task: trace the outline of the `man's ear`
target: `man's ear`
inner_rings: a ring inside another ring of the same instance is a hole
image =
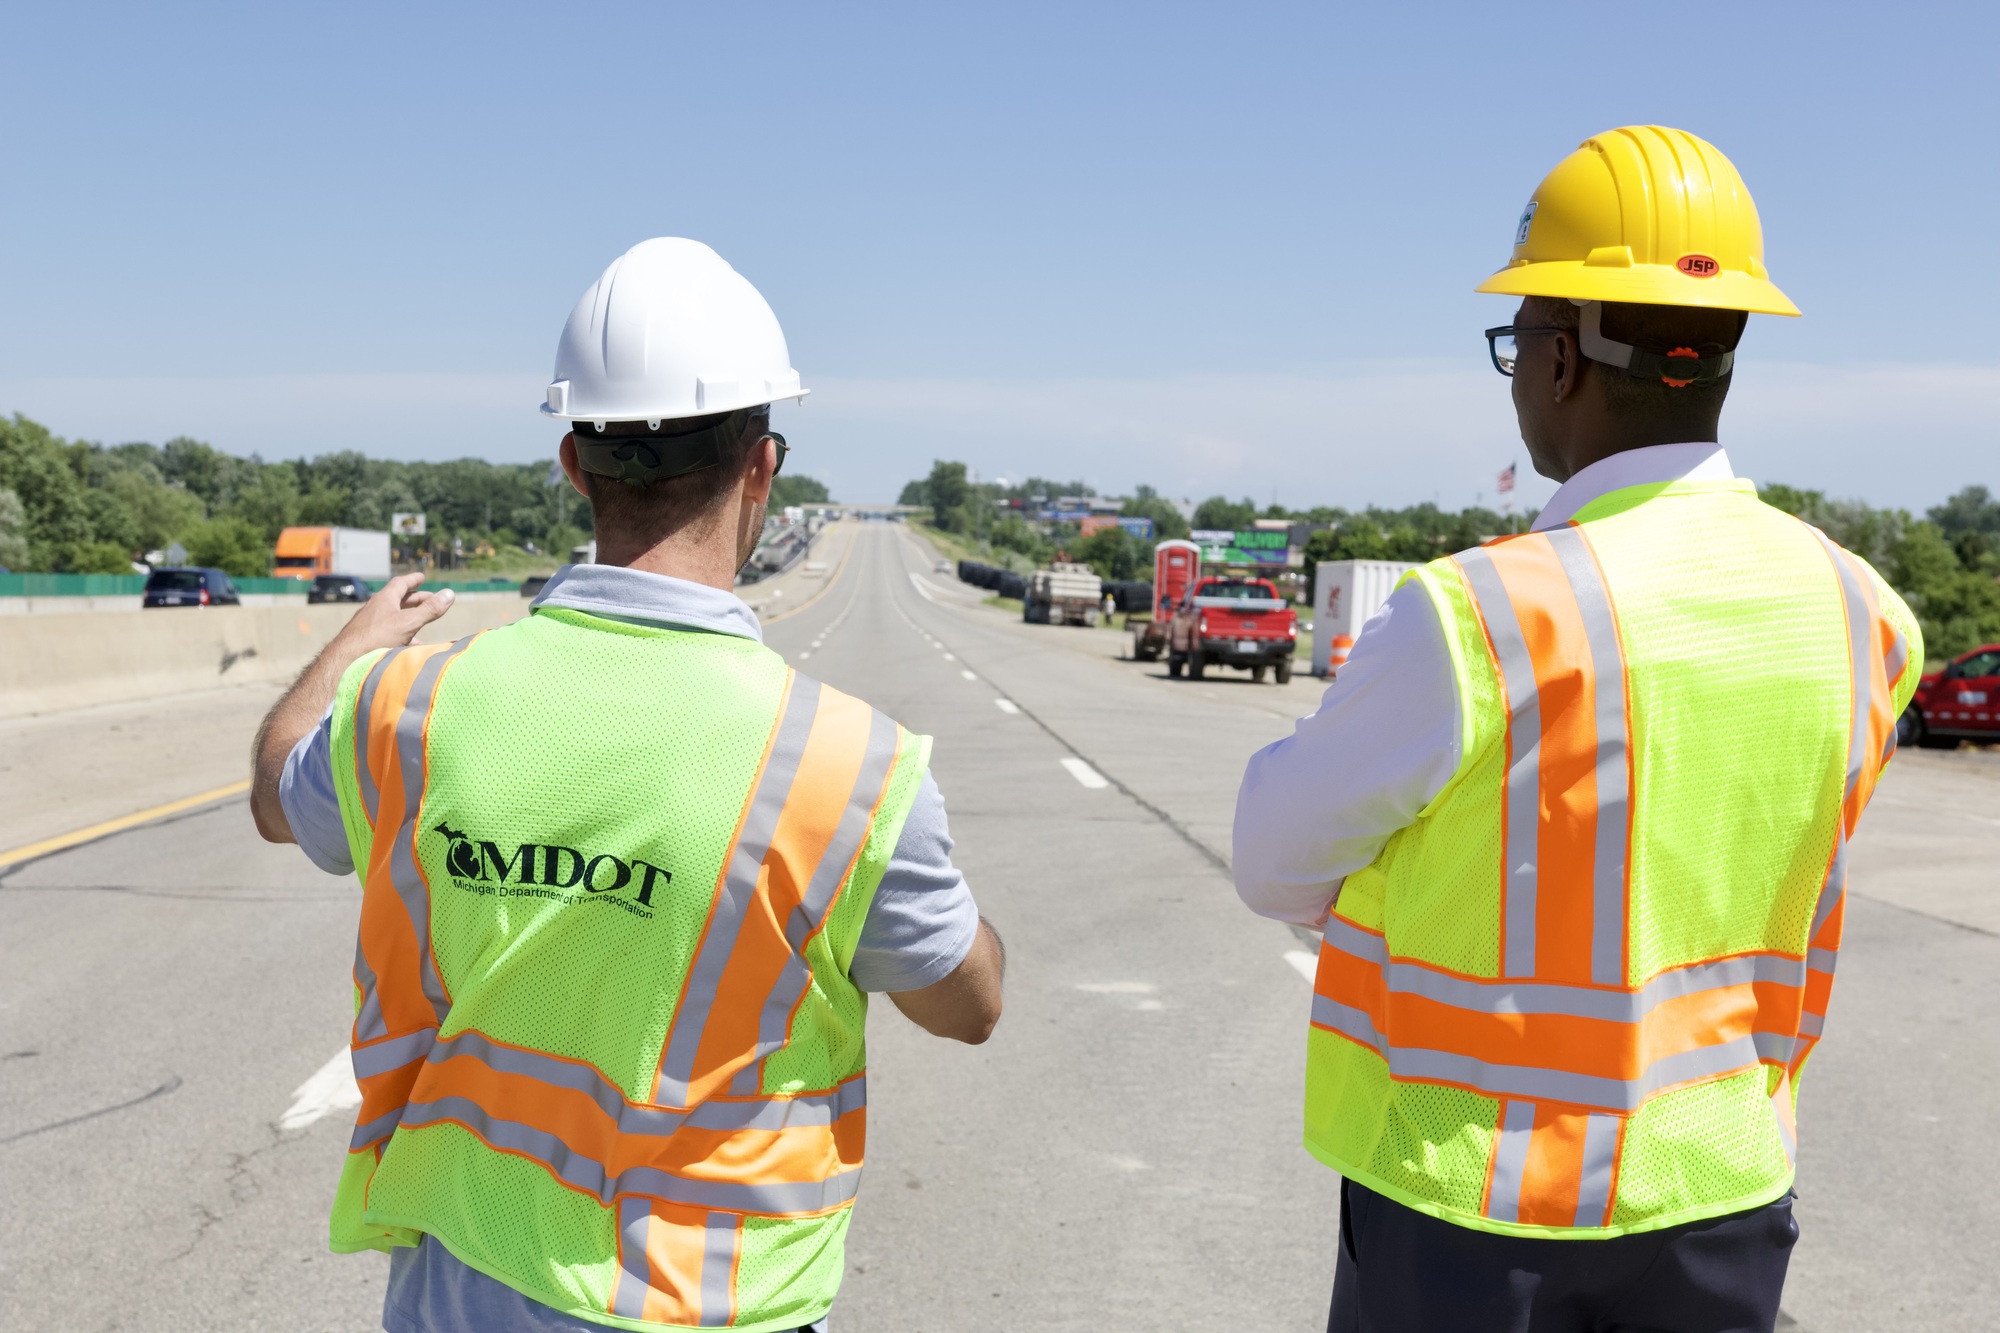
[[[1584,360],[1576,334],[1567,330],[1551,335],[1553,401],[1561,404],[1579,393]]]
[[[559,447],[559,461],[564,473],[574,490],[585,499],[591,498],[586,474],[581,467],[573,432],[564,436]]]
[[[744,498],[752,503],[764,504],[768,502],[777,467],[777,449],[775,441],[766,435],[754,446],[744,478]]]

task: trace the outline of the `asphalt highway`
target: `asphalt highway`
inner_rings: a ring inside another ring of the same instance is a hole
[[[1310,945],[1241,909],[1228,884],[1229,820],[1243,760],[1317,703],[1319,681],[1253,685],[1240,673],[1170,682],[1161,665],[1121,662],[1122,635],[1022,624],[931,567],[935,554],[897,524],[868,524],[818,596],[768,625],[767,642],[797,666],[931,734],[962,868],[1009,946],[1008,1011],[992,1042],[976,1050],[929,1038],[881,1003],[870,1021],[870,1151],[834,1325],[843,1331],[1322,1328],[1333,1266],[1337,1180],[1297,1146]],[[384,1260],[325,1252],[325,1214],[353,1113],[344,1059],[357,888],[257,839],[237,799],[0,872],[0,1330],[364,1330],[378,1327]],[[1983,1149],[1996,1126],[2000,940],[1993,924],[2000,850],[2000,767],[1988,755],[1901,755],[1856,845],[1854,899],[1827,1039],[1803,1083],[1800,1246],[1785,1306],[1809,1333],[1979,1329],[1993,1325],[2000,1160]],[[244,735],[270,695],[243,693]]]

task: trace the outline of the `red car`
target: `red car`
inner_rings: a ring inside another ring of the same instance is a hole
[[[1988,644],[1957,657],[1940,672],[1923,675],[1911,703],[1898,723],[1898,743],[1937,748],[1954,748],[1961,739],[2000,741],[2000,644]]]

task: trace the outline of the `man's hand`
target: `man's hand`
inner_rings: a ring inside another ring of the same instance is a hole
[[[1001,1016],[1005,952],[999,937],[990,923],[982,917],[971,950],[953,973],[931,985],[914,991],[892,992],[888,996],[905,1016],[932,1034],[976,1045],[986,1042]]]
[[[300,740],[314,728],[332,700],[345,669],[373,650],[407,645],[426,626],[444,615],[454,603],[455,593],[448,588],[432,594],[416,591],[426,575],[419,572],[393,578],[364,603],[267,715],[253,745],[252,814],[261,835],[270,842],[295,842],[279,798],[279,784],[287,757]]]

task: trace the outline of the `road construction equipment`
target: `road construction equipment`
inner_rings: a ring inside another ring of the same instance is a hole
[[[643,240],[613,262],[579,299],[563,331],[542,413],[566,421],[650,423],[726,413],[805,395],[777,319],[760,293],[707,245],[684,237]]]
[[[1510,262],[1476,289],[1481,293],[1701,307],[1795,316],[1801,312],[1769,279],[1757,209],[1735,166],[1711,144],[1687,132],[1660,126],[1628,126],[1591,137],[1544,178],[1520,215]]]

